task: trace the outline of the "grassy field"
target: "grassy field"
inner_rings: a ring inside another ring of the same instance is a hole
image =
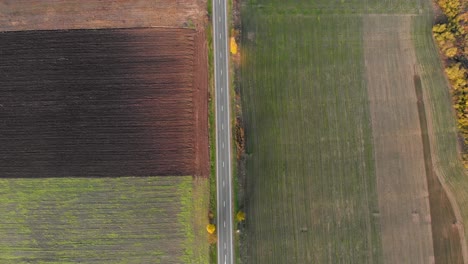
[[[438,51],[431,36],[427,31],[431,24],[430,12],[428,15],[415,18],[415,22],[413,28],[414,42],[416,47],[417,55],[421,71],[421,78],[426,108],[426,113],[428,117],[428,124],[432,156],[435,172],[439,175],[442,185],[449,191],[447,199],[451,201],[454,209],[451,213],[445,212],[451,219],[451,228],[444,233],[446,244],[438,246],[443,250],[450,259],[452,244],[456,243],[453,239],[453,232],[458,231],[462,237],[462,251],[466,262],[468,256],[466,244],[467,230],[466,225],[463,229],[463,222],[468,223],[468,179],[465,170],[460,161],[457,142],[458,142],[457,129],[448,88],[448,84],[442,72],[442,66],[437,55]],[[457,263],[449,261],[445,263]]]
[[[363,60],[361,21],[360,17],[344,16],[304,17],[268,15],[252,15],[243,11],[242,69],[242,95],[247,138],[247,223],[248,263],[375,263],[381,256],[378,221],[373,215],[377,208],[369,110],[365,83],[362,78]]]
[[[245,203],[247,212],[244,263],[387,263],[404,258],[412,263],[459,263],[461,254],[457,232],[462,225],[453,218],[457,213],[447,201],[456,199],[461,207],[468,208],[468,182],[456,154],[456,134],[446,84],[431,37],[430,1],[313,1],[276,1],[248,0],[242,11],[242,59],[241,86],[247,141],[247,182]],[[365,48],[371,29],[376,33],[375,50],[367,54],[375,59],[367,65]],[[417,74],[426,102],[427,115],[420,115],[424,106],[418,100],[414,89]],[[436,175],[441,175],[455,192],[455,196],[446,195]],[[381,32],[377,26],[389,16],[389,31]],[[372,98],[369,85],[387,87]],[[371,118],[384,118],[378,128]],[[378,14],[374,22],[366,20],[369,14]],[[468,209],[462,209],[460,215],[468,220]],[[391,133],[404,133],[392,142]],[[376,71],[368,79],[369,68]]]
[[[165,263],[208,263],[208,247],[206,231],[208,200],[208,180],[189,176],[176,177],[116,178],[87,179],[75,178],[31,179],[5,179],[0,181],[0,234],[0,263]]]

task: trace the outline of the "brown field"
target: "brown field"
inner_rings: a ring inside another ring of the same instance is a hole
[[[191,263],[208,264],[208,246],[205,228],[207,223],[208,189],[207,179],[188,176],[165,176],[159,177],[80,178],[4,179],[0,179],[0,212],[0,263],[5,264],[45,263],[52,264],[77,263],[153,263],[170,264]]]
[[[108,0],[104,1],[96,0],[43,0],[39,1],[23,0],[1,0],[0,5],[0,30],[6,31],[52,29],[72,29],[105,28],[150,27],[189,27],[194,26],[203,28],[206,11],[206,0],[157,0],[153,1],[143,0]]]
[[[376,165],[377,185],[379,196],[380,220],[384,262],[392,263],[463,263],[463,258],[457,224],[453,209],[433,167],[428,132],[428,124],[425,112],[419,69],[411,33],[412,16],[366,16],[364,20],[364,43],[366,70],[374,139]]]
[[[433,263],[434,259],[429,202],[429,194],[427,185],[417,104],[413,78],[416,62],[416,58],[411,39],[411,16],[366,16],[364,20],[364,45],[367,80],[374,140],[377,186],[379,201],[379,212],[384,262],[389,263]]]
[[[3,177],[122,176],[174,175],[208,175],[207,118],[207,84],[206,73],[206,56],[204,35],[193,29],[175,29],[147,28],[138,29],[6,32],[0,35],[1,60],[0,65],[0,108],[0,134],[0,164]]]

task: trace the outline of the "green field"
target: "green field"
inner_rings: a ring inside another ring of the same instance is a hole
[[[455,121],[451,112],[450,99],[438,56],[431,37],[430,1],[381,0],[355,1],[279,1],[247,0],[242,10],[241,72],[240,79],[243,113],[246,129],[246,171],[247,177],[245,205],[248,214],[243,244],[244,263],[381,263],[392,258],[384,255],[381,230],[379,200],[382,204],[393,196],[380,196],[377,187],[374,138],[370,113],[363,40],[364,36],[363,20],[368,14],[407,15],[413,29],[408,43],[413,43],[421,79],[432,145],[424,149],[433,150],[432,158],[437,174],[445,178],[454,191],[462,211],[463,219],[468,218],[468,182],[457,157]],[[429,234],[442,234],[441,230],[454,223],[452,208],[442,202],[431,199],[431,206],[439,204],[444,208],[431,209],[431,215],[421,215],[409,204],[398,210],[405,214],[403,218],[394,217],[395,222],[408,219],[426,224],[434,223]],[[458,243],[450,237],[433,237],[435,260],[456,260],[460,252],[453,252],[451,243]],[[386,57],[392,59],[387,65],[393,72],[381,72],[398,78],[402,73],[397,61],[406,53],[402,51]],[[410,110],[417,114],[418,106],[415,100],[402,96]],[[427,260],[434,256],[421,254],[432,250],[411,253],[414,260]],[[427,197],[417,200],[430,186],[408,199],[424,205]],[[397,29],[392,49],[398,46],[403,37],[408,42],[406,33],[399,35]],[[382,152],[397,161],[402,159],[398,153]],[[412,81],[416,65],[408,65],[408,74]],[[414,248],[431,246],[432,241],[421,245],[415,244]],[[427,129],[422,129],[406,133],[426,133]],[[405,123],[401,120],[389,120],[389,127],[394,122]],[[401,253],[396,250],[390,254],[402,257]],[[399,193],[397,183],[392,192]],[[395,248],[403,246],[394,241]],[[421,172],[422,178],[430,172]],[[408,87],[414,95],[414,87]],[[388,226],[393,219],[387,219]]]
[[[208,194],[208,179],[195,179],[189,176],[175,177],[107,178],[84,179],[76,178],[26,179],[4,179],[0,181],[0,263],[160,263],[208,263],[208,246],[205,228],[207,222]]]
[[[466,171],[460,161],[457,130],[450,95],[447,88],[448,84],[442,72],[442,66],[440,62],[439,57],[435,55],[438,51],[430,34],[427,34],[427,29],[431,24],[431,18],[426,16],[422,16],[415,20],[414,29],[415,44],[417,52],[417,56],[421,66],[422,74],[421,73],[423,87],[425,92],[426,112],[430,118],[432,131],[430,131],[431,149],[433,153],[433,158],[434,166],[442,182],[449,191],[448,195],[451,200],[455,210],[456,219],[452,219],[452,223],[456,224],[460,230],[462,222],[468,223],[468,179]],[[465,224],[464,229],[465,233],[462,245],[464,253],[465,261],[468,256],[466,245],[468,234],[468,228]],[[446,245],[445,250],[449,251],[450,247]],[[461,235],[463,235],[463,228],[461,228]]]
[[[247,139],[247,214],[249,218],[247,236],[249,263],[345,263],[352,259],[356,263],[373,263],[379,259],[381,251],[377,219],[372,214],[377,208],[369,110],[367,103],[366,87],[362,77],[363,73],[361,18],[354,16],[334,16],[306,17],[244,14],[243,18],[242,63],[241,83]]]

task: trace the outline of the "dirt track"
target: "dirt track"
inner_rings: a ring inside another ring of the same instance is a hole
[[[0,34],[0,84],[3,88],[0,92],[0,145],[1,177],[117,176],[184,175],[208,175],[207,124],[206,115],[207,87],[206,72],[206,53],[198,51],[205,46],[204,36],[191,29],[158,29],[43,31],[12,32]]]

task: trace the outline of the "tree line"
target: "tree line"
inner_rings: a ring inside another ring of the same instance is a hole
[[[456,113],[457,123],[460,133],[463,137],[464,144],[462,151],[463,163],[468,169],[468,33],[468,0],[436,0],[443,14],[436,17],[436,23],[431,30],[444,60],[445,73],[451,85],[451,92],[453,105]]]

